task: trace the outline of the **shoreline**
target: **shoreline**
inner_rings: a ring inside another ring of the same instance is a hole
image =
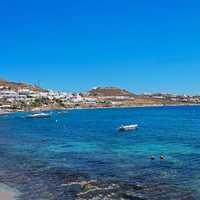
[[[3,200],[16,200],[20,193],[19,192],[19,191],[14,188],[12,188],[9,186],[3,183],[0,183],[0,199]]]
[[[165,104],[167,105],[159,104],[153,104],[151,105],[148,104],[144,105],[140,105],[124,106],[118,106],[102,107],[80,107],[68,108],[52,109],[45,109],[40,111],[60,110],[88,110],[105,109],[120,109],[137,108],[148,108],[165,107],[179,107],[196,106],[200,106],[200,104]]]
[[[120,109],[137,108],[148,108],[165,107],[179,107],[196,106],[200,106],[200,104],[164,104],[166,105],[162,104],[143,104],[145,105],[140,105],[122,106],[111,106],[93,107],[80,107],[62,108],[39,108],[35,109],[35,108],[29,111],[23,110],[0,110],[0,116],[1,116],[13,113],[24,112],[37,112],[54,111],[59,110],[63,111],[70,110],[88,110],[105,109]]]

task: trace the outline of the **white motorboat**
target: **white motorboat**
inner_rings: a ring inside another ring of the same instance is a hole
[[[137,129],[140,127],[136,124],[132,124],[134,125],[121,125],[118,129],[118,131],[132,131]]]
[[[49,118],[52,116],[50,114],[46,113],[37,113],[33,114],[26,116],[26,118]]]

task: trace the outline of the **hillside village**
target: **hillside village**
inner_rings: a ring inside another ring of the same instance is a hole
[[[23,83],[18,83],[0,80],[0,108],[1,112],[20,111],[32,111],[54,109],[77,108],[89,108],[112,107],[118,107],[141,106],[163,105],[186,104],[200,104],[200,96],[179,95],[158,93],[146,93],[141,95],[137,95],[130,92],[126,90],[114,87],[106,87],[102,88],[100,87],[94,88],[88,92],[82,93],[71,93],[49,90],[44,89],[37,86],[30,85]]]

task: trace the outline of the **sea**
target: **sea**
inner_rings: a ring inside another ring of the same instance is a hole
[[[101,200],[198,200],[200,199],[200,106],[168,106],[164,107],[119,108],[111,109],[87,109],[55,111],[48,111],[52,116],[51,118],[29,119],[25,117],[31,113],[20,112],[0,116],[0,184],[11,188],[16,191],[15,199],[24,200]],[[139,129],[135,131],[123,132],[118,132],[118,127],[123,124],[139,124]],[[156,159],[149,159],[153,156]],[[160,159],[161,155],[165,159]]]

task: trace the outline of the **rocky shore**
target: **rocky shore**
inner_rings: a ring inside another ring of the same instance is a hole
[[[0,176],[0,177],[4,181],[12,180],[11,185],[17,184],[20,189],[21,187],[21,193],[17,199],[22,200],[27,200],[27,198],[30,200],[44,199],[53,200],[61,199],[76,200],[151,200],[160,200],[161,195],[163,192],[163,196],[162,200],[170,200],[175,199],[186,200],[193,200],[192,194],[186,191],[182,190],[182,191],[177,188],[172,188],[169,186],[157,183],[151,183],[151,185],[145,185],[134,182],[134,180],[130,181],[131,182],[116,180],[112,180],[90,179],[89,175],[84,173],[62,168],[53,168],[44,171],[40,169],[25,171],[21,174],[5,174],[5,177]],[[7,193],[6,195],[11,195]]]

